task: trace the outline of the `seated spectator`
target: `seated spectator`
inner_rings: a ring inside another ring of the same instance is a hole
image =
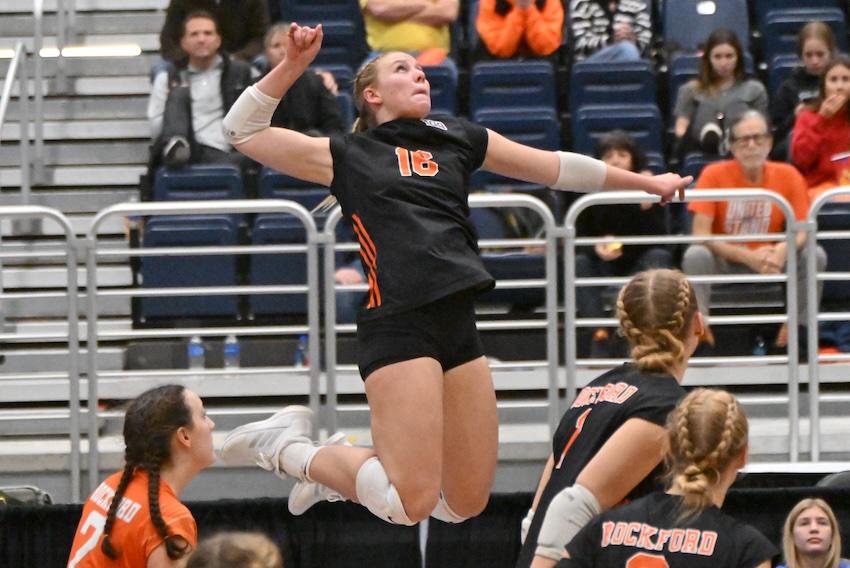
[[[729,143],[734,159],[715,162],[705,167],[696,183],[695,189],[760,188],[775,192],[785,198],[793,208],[797,221],[805,221],[809,206],[805,181],[799,172],[791,165],[767,160],[772,141],[766,118],[759,111],[751,110],[741,115],[729,127]],[[723,242],[707,241],[703,244],[692,244],[685,252],[682,264],[683,271],[688,275],[723,274],[776,274],[786,269],[787,252],[786,242]],[[784,224],[784,216],[776,205],[766,207],[764,202],[754,201],[712,202],[694,201],[687,206],[693,214],[693,236],[766,234],[782,232]],[[798,323],[802,325],[807,321],[806,280],[807,250],[804,245],[807,233],[800,231],[796,238]],[[693,284],[703,314],[707,319],[711,290],[711,284]],[[776,347],[787,346],[787,326],[783,325],[776,339]],[[817,247],[817,271],[825,270],[826,255],[822,248]],[[708,343],[713,345],[713,337],[707,326]],[[823,283],[818,284],[818,298],[819,302]]]
[[[850,108],[847,101],[850,96],[850,57],[839,55],[828,63],[821,78],[818,98],[812,106],[800,112],[795,122],[791,144],[791,153],[792,161],[804,175],[809,188],[810,199],[829,189],[850,183],[850,167],[847,163],[847,157],[840,158],[842,154],[846,154],[850,146]]]
[[[824,500],[817,498],[807,498],[799,502],[789,513],[783,528],[783,552],[786,563],[776,568],[850,568],[850,562],[841,558],[841,543],[840,530],[834,512]]]
[[[154,143],[149,168],[151,175],[162,162],[170,168],[196,163],[225,163],[243,165],[244,159],[227,141],[222,130],[223,117],[244,89],[253,82],[252,67],[244,61],[231,59],[221,49],[221,38],[214,18],[207,12],[197,11],[188,15],[184,23],[181,46],[188,56],[169,70],[160,72],[154,80],[147,111]]]
[[[202,540],[194,552],[189,556],[185,568],[284,568],[283,559],[278,546],[262,533],[254,532],[224,532],[207,539]]]
[[[788,161],[790,148],[790,137],[797,115],[818,99],[820,79],[827,64],[837,54],[837,50],[834,37],[830,28],[826,23],[814,21],[803,26],[798,34],[797,53],[804,64],[793,69],[790,74],[779,86],[777,92],[772,95],[771,115],[776,143],[770,158],[782,161]]]
[[[345,121],[335,96],[325,84],[325,79],[316,73],[308,73],[301,75],[289,89],[278,106],[271,120],[271,125],[286,128],[314,136],[327,136],[343,134],[345,130]],[[286,40],[289,24],[278,23],[272,26],[265,36],[265,54],[268,65],[262,70],[264,74],[277,65],[286,57]]]
[[[548,56],[556,52],[562,43],[564,16],[563,5],[560,0],[481,0],[477,19],[475,23],[482,45],[490,56],[497,58]]]
[[[599,243],[592,247],[581,247],[576,253],[576,277],[606,277],[629,276],[641,271],[653,268],[673,268],[673,260],[670,252],[664,245],[647,245],[612,243],[605,244]],[[667,233],[663,208],[658,203],[646,203],[637,204],[613,204],[590,207],[579,215],[576,228],[578,237],[613,237],[617,235],[662,235]],[[601,137],[594,151],[595,157],[610,165],[651,175],[647,168],[647,159],[643,150],[626,131],[616,130]],[[602,299],[603,288],[580,286],[576,288],[577,316],[583,318],[601,318],[606,317]],[[598,328],[592,338],[590,354],[593,358],[611,357],[614,351],[608,328]]]
[[[768,97],[764,85],[756,79],[746,77],[744,69],[744,54],[739,38],[733,30],[720,27],[709,35],[702,55],[700,71],[698,77],[682,86],[679,91],[674,111],[675,121],[674,131],[677,141],[678,158],[682,158],[690,152],[701,151],[710,154],[726,154],[721,144],[724,137],[724,129],[746,110],[755,109],[767,117],[768,111]]]
[[[201,10],[208,12],[216,21],[221,37],[222,46],[230,57],[250,61],[263,52],[263,37],[270,24],[268,3],[264,0],[170,0],[166,13],[165,20],[160,36],[161,52],[163,59],[175,63],[185,58],[187,54],[182,44],[183,24],[189,14]]]
[[[652,40],[652,26],[649,2],[642,0],[614,1],[570,0],[569,7],[569,17],[573,60],[606,61],[632,61],[648,57]]]
[[[449,55],[451,46],[450,25],[457,20],[459,12],[459,0],[359,0],[364,19],[367,44],[370,51],[366,61],[373,59],[379,54],[391,51],[402,51],[412,54],[421,66],[444,65],[450,68],[457,76],[457,66]]]

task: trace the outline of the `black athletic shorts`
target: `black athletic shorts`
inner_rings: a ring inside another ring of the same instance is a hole
[[[483,347],[476,327],[473,294],[472,290],[464,290],[420,307],[397,314],[357,323],[358,367],[364,380],[373,372],[384,366],[421,357],[428,357],[438,360],[444,372],[483,355]]]

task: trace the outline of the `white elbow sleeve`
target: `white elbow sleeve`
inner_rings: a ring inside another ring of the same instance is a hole
[[[602,161],[579,154],[569,152],[557,151],[560,163],[559,175],[553,187],[555,189],[585,193],[598,191],[602,189],[607,173],[607,165]]]
[[[590,519],[601,512],[599,503],[593,494],[587,489],[580,485],[576,484],[558,493],[551,501],[546,512],[539,532],[535,554],[556,561],[562,557],[565,547]]]
[[[270,126],[271,120],[280,100],[263,93],[254,85],[250,85],[238,98],[224,118],[222,125],[224,133],[229,142],[234,145],[246,142],[263,130]]]

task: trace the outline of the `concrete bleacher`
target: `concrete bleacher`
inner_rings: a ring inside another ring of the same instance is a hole
[[[65,59],[66,82],[58,86],[56,59],[45,59],[45,131],[44,177],[34,185],[31,203],[59,209],[68,217],[77,236],[83,237],[97,211],[138,197],[138,181],[148,157],[149,134],[146,113],[150,66],[157,61],[158,37],[167,0],[77,0],[75,43],[92,44],[136,42],[143,54],[132,58]],[[31,300],[11,299],[3,303],[2,353],[7,358],[0,366],[0,485],[36,484],[50,491],[58,502],[69,501],[68,382],[67,320],[61,291],[67,284],[60,227],[46,221],[39,235],[21,234],[9,220],[0,221],[3,251],[19,255],[2,263],[3,286],[6,290],[55,293],[50,297]],[[216,444],[233,426],[268,415],[285,402],[304,400],[304,385],[282,386],[281,371],[241,369],[237,378],[213,369],[200,379],[183,370],[125,372],[128,340],[133,336],[130,299],[103,295],[98,301],[98,328],[110,338],[97,346],[100,396],[106,408],[110,401],[122,401],[164,379],[183,381],[206,399],[216,424]],[[495,492],[532,491],[550,449],[546,396],[548,377],[543,369],[493,365],[501,418],[499,468]],[[737,362],[724,366],[696,366],[688,372],[685,384],[735,385],[752,417],[752,456],[757,463],[787,462],[789,457],[787,403],[783,393],[784,368],[779,364]],[[229,485],[228,497],[282,496],[287,487],[263,470],[215,466],[202,473],[186,492],[186,499],[217,499],[225,482]],[[0,136],[4,142],[0,158],[0,205],[20,205],[21,171],[15,142],[21,137],[14,100]],[[843,416],[844,399],[825,393],[822,459],[837,461],[850,459],[849,421]],[[365,403],[359,377],[349,368],[340,374],[339,393],[350,400],[346,425],[352,443],[370,443]],[[0,48],[13,47],[17,41],[32,42],[32,6],[17,0],[0,0]],[[121,458],[120,411],[103,410],[97,419],[102,473],[119,468]],[[133,282],[126,256],[118,255],[98,262],[97,280],[102,288],[129,289]],[[99,247],[118,252],[128,251],[121,218],[112,218],[101,228]],[[823,370],[821,380],[840,393],[847,365],[833,365]],[[45,46],[56,45],[55,1],[46,3]],[[87,274],[81,265],[79,272],[80,337],[86,337],[84,289]],[[809,425],[805,416],[800,422],[800,449],[805,460]],[[601,372],[599,366],[580,369],[579,384],[583,384]],[[78,354],[81,372],[85,378],[88,353],[84,346]],[[9,61],[0,61],[0,73],[4,74]],[[184,332],[174,332],[170,339],[178,341]],[[844,466],[824,464],[826,471]],[[239,484],[227,483],[238,474]]]

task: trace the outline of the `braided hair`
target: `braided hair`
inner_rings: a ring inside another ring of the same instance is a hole
[[[188,543],[172,538],[162,517],[159,504],[160,471],[162,466],[171,459],[171,441],[178,428],[191,426],[191,411],[184,398],[185,387],[178,385],[165,385],[148,390],[132,401],[126,409],[123,433],[125,444],[124,469],[108,511],[104,529],[104,537],[101,547],[104,554],[115,561],[123,552],[111,541],[110,535],[116,519],[116,515],[127,488],[137,469],[144,469],[149,476],[148,495],[151,519],[158,534],[163,538],[169,558],[178,559],[188,553]]]
[[[673,486],[683,493],[683,517],[691,516],[710,506],[714,501],[714,489],[724,471],[746,448],[748,437],[748,424],[746,414],[735,397],[726,391],[713,389],[700,388],[691,392],[670,414],[667,425],[669,452],[667,458],[669,471],[668,476]]]
[[[620,332],[632,346],[631,356],[642,371],[665,372],[685,359],[686,354],[683,341],[698,310],[696,296],[690,283],[681,271],[669,269],[654,269],[638,273],[620,292],[617,302],[617,315],[620,322]]]

